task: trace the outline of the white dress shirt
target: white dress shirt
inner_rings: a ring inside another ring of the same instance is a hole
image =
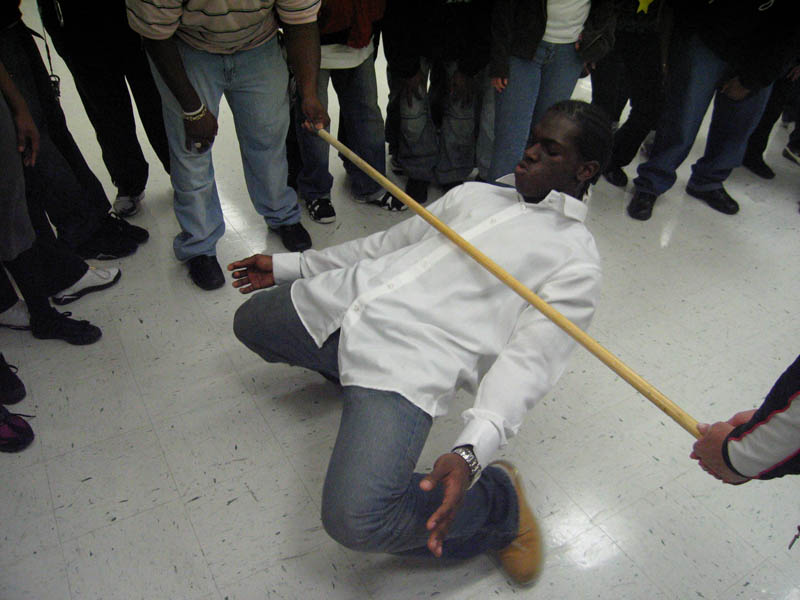
[[[563,371],[575,342],[553,323],[417,215],[384,231],[319,251],[273,255],[274,272],[277,283],[293,282],[290,296],[303,325],[319,346],[339,328],[339,365],[341,384],[397,392],[433,417],[445,414],[458,387],[475,394],[474,407],[464,412],[465,427],[453,446],[471,444],[481,465],[485,467],[520,426],[526,412],[551,389]],[[586,329],[594,312],[601,273],[598,253],[592,236],[583,223],[588,206],[568,195],[554,191],[538,204],[526,203],[516,190],[480,183],[468,183],[455,188],[429,207],[430,211],[580,327]]]

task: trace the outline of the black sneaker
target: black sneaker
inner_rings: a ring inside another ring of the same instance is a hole
[[[376,200],[369,201],[368,204],[374,205],[391,212],[407,211],[408,207],[404,203],[396,198],[389,192],[386,192]]]
[[[318,198],[305,200],[309,215],[313,221],[325,224],[335,222],[336,218],[336,214],[333,206],[332,206],[330,197],[326,196]]]
[[[115,233],[131,240],[137,244],[141,244],[145,242],[149,239],[149,233],[146,229],[131,224],[115,213],[109,213],[105,218],[101,226],[102,229]]]
[[[603,174],[604,177],[608,182],[617,187],[625,187],[628,181],[628,177],[621,167],[612,167],[606,170]]]
[[[5,361],[4,356],[0,353],[0,404],[10,405],[21,401],[26,395],[26,390],[23,383],[16,374],[18,370],[16,366],[10,365]]]
[[[775,175],[774,171],[765,163],[762,156],[750,156],[746,155],[743,160],[742,165],[759,177],[766,179],[773,179]]]
[[[224,276],[220,266],[215,256],[205,255],[199,255],[188,260],[189,272],[192,281],[200,288],[206,290],[212,290],[217,289],[223,286],[225,282]]]
[[[694,190],[687,186],[686,191],[689,195],[698,199],[705,201],[709,206],[718,211],[728,215],[736,214],[739,210],[739,205],[726,191],[723,187],[718,188],[713,190],[703,191]]]
[[[271,230],[276,232],[280,237],[284,246],[290,251],[295,252],[301,252],[312,247],[312,241],[310,235],[299,221],[298,223],[276,227],[270,227]]]
[[[86,345],[94,343],[101,338],[102,334],[101,330],[86,320],[78,320],[69,318],[72,312],[59,313],[53,309],[52,315],[45,318],[31,319],[31,331],[35,338],[42,339],[59,339],[74,345]]]
[[[32,429],[28,423],[19,415],[11,413],[4,407],[0,405],[0,451],[5,452],[17,452],[22,450],[28,446],[34,440],[34,434]]]
[[[429,184],[427,181],[409,178],[406,184],[405,192],[420,204],[425,204],[427,201],[427,196]]]
[[[136,252],[138,246],[136,242],[113,231],[108,231],[107,228],[101,228],[101,230],[95,233],[92,238],[75,248],[75,252],[83,259],[113,260],[131,255]]]
[[[647,220],[651,217],[653,208],[657,197],[654,195],[646,192],[636,191],[633,196],[627,208],[628,215],[637,220]]]

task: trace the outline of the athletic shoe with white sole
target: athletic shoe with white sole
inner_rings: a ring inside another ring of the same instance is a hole
[[[73,285],[55,294],[52,299],[55,305],[65,305],[75,301],[87,294],[109,288],[118,282],[121,276],[121,271],[117,268],[98,268],[90,266],[86,273]]]
[[[306,204],[309,215],[313,221],[325,224],[336,222],[336,214],[330,198],[331,197],[326,196],[314,199],[306,199]]]
[[[113,204],[113,209],[116,214],[123,217],[131,217],[139,212],[141,202],[144,198],[145,193],[143,191],[136,195],[118,195]]]

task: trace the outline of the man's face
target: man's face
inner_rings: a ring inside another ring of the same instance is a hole
[[[516,188],[525,198],[542,199],[552,190],[561,191],[572,195],[576,195],[583,180],[580,176],[584,163],[575,144],[579,131],[578,126],[568,118],[562,115],[550,112],[534,127],[532,143],[525,151],[522,159],[514,170]]]

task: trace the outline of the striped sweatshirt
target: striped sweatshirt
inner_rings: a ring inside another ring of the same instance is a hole
[[[761,479],[769,479],[789,474],[800,474],[800,391],[800,355],[794,363],[782,374],[750,421],[736,428],[729,434],[723,447],[723,455],[727,465],[742,476]]]
[[[131,28],[145,38],[160,40],[167,39],[174,35],[194,48],[216,54],[229,54],[254,48],[275,36],[280,23],[291,25],[315,22],[321,0],[126,0],[128,19]]]

